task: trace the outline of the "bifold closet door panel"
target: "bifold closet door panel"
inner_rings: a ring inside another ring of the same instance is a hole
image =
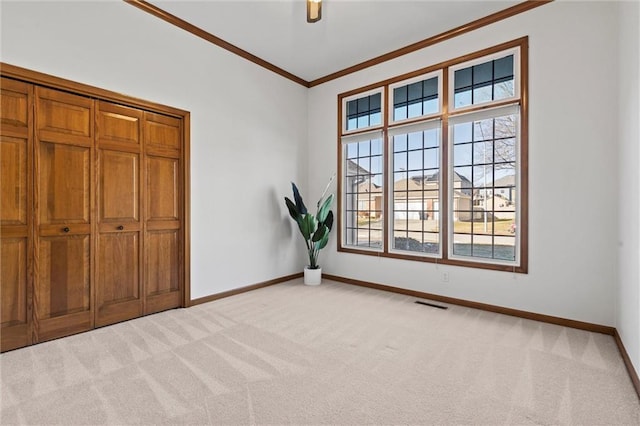
[[[143,312],[142,268],[141,213],[140,209],[143,191],[140,162],[142,152],[141,143],[142,121],[143,111],[100,101],[97,107],[96,123],[98,162],[98,225],[96,271],[96,327],[141,316]]]
[[[183,231],[181,212],[182,208],[181,149],[182,145],[182,129],[180,120],[162,115],[145,112],[144,120],[146,192],[145,197],[145,290],[146,294],[145,313],[151,313],[182,306],[182,291],[183,261],[182,257]]]
[[[87,98],[36,86],[35,95],[36,147],[35,163],[36,221],[37,232],[34,277],[34,341],[43,341],[91,329],[94,323],[93,312],[93,270],[92,263],[93,207],[93,171],[94,101]]]
[[[31,344],[31,310],[32,288],[31,282],[32,222],[32,164],[33,146],[32,142],[33,116],[33,86],[22,82],[2,78],[0,85],[0,160],[1,164],[0,183],[0,256],[1,308],[0,351],[6,351]]]

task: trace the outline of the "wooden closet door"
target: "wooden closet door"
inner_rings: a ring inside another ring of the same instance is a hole
[[[0,100],[0,160],[1,164],[0,183],[0,256],[1,308],[0,351],[6,351],[31,344],[31,310],[32,288],[31,282],[32,234],[32,164],[33,146],[32,142],[33,122],[33,86],[13,80],[2,78]]]
[[[92,207],[94,203],[92,186],[93,118],[93,100],[86,98],[37,86],[36,92],[36,215],[37,227],[34,298],[33,303],[35,314],[35,341],[42,341],[91,329],[93,325],[92,279]]]
[[[96,271],[96,327],[141,316],[143,312],[141,231],[141,196],[142,190],[140,164],[141,154],[142,111],[105,102],[98,102],[96,122],[98,165],[98,225]]]
[[[183,285],[182,280],[183,227],[181,214],[183,195],[181,190],[183,186],[181,177],[182,131],[181,120],[161,115],[145,112],[144,123],[146,191],[145,198],[145,314],[182,306]]]

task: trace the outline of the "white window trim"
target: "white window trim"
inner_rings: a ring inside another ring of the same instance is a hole
[[[521,129],[520,106],[515,104],[500,107],[490,108],[464,114],[458,115],[449,119],[449,139],[447,142],[449,152],[453,154],[454,126],[460,123],[477,121],[495,117],[515,114],[517,116],[516,139],[516,189],[519,193],[521,189]],[[515,212],[516,218],[515,251],[515,260],[511,261],[478,257],[455,255],[453,249],[454,244],[453,209],[453,199],[454,185],[449,184],[447,191],[447,197],[449,206],[447,219],[448,223],[448,259],[472,262],[482,264],[490,264],[514,267],[515,268],[519,267],[521,263],[521,246],[520,242],[521,217],[522,203],[518,201]],[[451,161],[448,173],[448,179],[450,183],[453,182],[454,175],[453,158],[451,154]]]
[[[346,135],[341,138],[342,162],[342,178],[346,180],[347,174],[347,167],[346,144],[355,143],[367,141],[375,139],[380,139],[384,141],[383,131],[379,129],[375,130],[363,131],[360,128],[361,132],[356,134]],[[342,230],[341,246],[359,250],[368,251],[374,253],[380,253],[384,252],[384,238],[383,238],[380,249],[370,247],[347,244],[347,239],[346,222],[340,224],[343,228]],[[346,219],[345,208],[347,202],[346,197],[346,190],[343,188],[340,195],[341,201],[341,211],[340,213],[344,219]],[[382,175],[382,181],[386,183],[386,178],[383,166]],[[382,204],[386,203],[383,190],[382,197]],[[363,97],[364,95],[360,96],[356,96],[355,98]],[[383,158],[385,154],[383,148]]]
[[[393,161],[394,157],[393,144],[393,136],[421,131],[439,129],[439,147],[440,151],[439,160],[439,165],[441,176],[443,168],[443,141],[442,120],[438,118],[425,121],[398,126],[388,130],[388,150],[387,154],[390,173],[386,181],[389,189],[389,196],[387,202],[387,210],[390,214],[388,222],[389,224],[387,232],[389,244],[388,251],[390,253],[396,254],[441,259],[443,254],[442,240],[442,226],[439,226],[438,238],[439,238],[438,246],[439,248],[438,253],[427,253],[396,249],[393,246],[395,220],[394,199],[394,180],[393,172],[394,166]],[[442,206],[443,193],[444,193],[441,182],[439,184],[438,198],[439,206]],[[439,211],[440,223],[447,218],[442,217],[440,209]]]
[[[515,47],[504,50],[456,65],[449,67],[449,114],[458,113],[473,109],[480,107],[489,106],[493,103],[499,102],[504,103],[514,102],[520,99],[521,95],[520,90],[520,83],[521,79],[520,68],[520,47]],[[454,100],[455,98],[455,72],[461,69],[488,62],[493,60],[502,58],[514,54],[514,96],[508,98],[469,105],[462,107],[456,108]]]
[[[385,87],[378,87],[368,91],[362,92],[342,99],[342,115],[341,122],[342,120],[341,129],[343,135],[358,133],[375,129],[381,129],[384,125],[384,118],[386,113],[385,96]],[[358,128],[347,130],[347,124],[348,120],[347,115],[347,102],[376,94],[377,93],[381,93],[381,121],[380,125]]]
[[[390,126],[418,120],[427,120],[441,115],[443,108],[443,72],[441,68],[439,70],[395,83],[389,85],[389,96],[387,108],[388,120]],[[430,79],[434,77],[438,77],[438,110],[436,113],[409,118],[401,120],[394,120],[393,116],[394,110],[394,101],[393,99],[394,89],[420,81]]]

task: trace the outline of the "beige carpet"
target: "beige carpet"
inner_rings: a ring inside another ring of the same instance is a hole
[[[413,303],[415,298],[325,281],[320,287],[305,287],[297,280],[190,308],[165,312],[1,355],[1,424],[13,424],[516,424],[557,424],[640,425],[640,405],[612,337],[455,306],[445,311]]]

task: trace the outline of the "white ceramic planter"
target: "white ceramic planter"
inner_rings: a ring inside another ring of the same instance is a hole
[[[321,268],[315,269],[310,269],[307,267],[305,267],[304,272],[304,284],[307,285],[319,285],[321,282],[321,278],[322,272]]]

